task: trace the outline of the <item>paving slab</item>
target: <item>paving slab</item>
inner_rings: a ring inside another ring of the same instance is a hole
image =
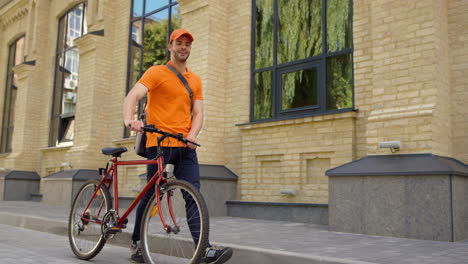
[[[234,250],[234,257],[227,263],[237,263],[242,264],[249,263],[282,264],[286,263],[299,264],[367,264],[373,263],[384,264],[411,264],[415,263],[426,264],[443,264],[468,263],[468,240],[456,242],[446,242],[410,239],[334,232],[329,232],[327,226],[299,223],[228,217],[211,217],[210,222],[210,238],[212,245],[231,246]],[[41,202],[13,201],[0,201],[0,223],[54,234],[67,236],[68,208],[47,205]],[[133,228],[133,215],[130,215],[128,229],[111,239],[110,244],[127,247],[130,243],[130,235]]]

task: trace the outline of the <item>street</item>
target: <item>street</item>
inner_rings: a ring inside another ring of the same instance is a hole
[[[253,263],[258,264],[308,264],[329,263],[337,264],[352,263],[369,264],[373,263],[386,264],[466,264],[468,259],[468,240],[448,242],[365,235],[335,232],[330,232],[323,226],[299,223],[228,217],[212,217],[210,221],[210,240],[213,245],[230,246],[234,249],[234,255],[229,264]],[[67,236],[67,208],[48,205],[44,203],[20,201],[0,201],[0,264],[23,263],[130,263],[130,253],[128,247],[132,228],[117,235],[103,249],[95,258],[88,262],[78,260],[70,249]],[[174,260],[158,258],[158,263],[175,264]]]
[[[84,261],[77,259],[70,249],[67,236],[62,236],[26,229],[15,227],[8,225],[0,224],[0,264],[7,264],[27,263],[44,264],[93,263],[97,264],[104,263],[131,263],[130,258],[130,252],[128,248],[114,246],[106,244],[101,252],[94,258],[90,261]],[[180,263],[173,259],[164,259],[161,263],[173,264]]]

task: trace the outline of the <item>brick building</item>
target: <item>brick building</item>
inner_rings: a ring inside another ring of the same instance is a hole
[[[165,34],[178,25],[188,29],[196,37],[188,67],[202,77],[204,87],[205,119],[204,128],[199,138],[203,147],[198,150],[200,164],[219,166],[237,175],[237,194],[232,200],[247,202],[290,204],[328,204],[328,181],[325,170],[371,155],[390,154],[390,149],[378,149],[378,141],[401,141],[401,148],[396,154],[431,153],[468,162],[468,90],[468,2],[463,0],[429,1],[385,0],[296,1],[266,0],[168,0],[162,1],[112,0],[67,1],[49,0],[2,0],[0,6],[0,119],[2,120],[0,166],[4,170],[36,172],[42,178],[64,171],[94,169],[102,166],[108,158],[99,153],[102,147],[123,146],[133,150],[133,139],[122,125],[122,104],[125,94],[148,64],[144,59],[155,50],[159,52],[153,60],[160,63],[166,58],[164,45],[150,46],[151,28],[163,25]],[[121,174],[121,190],[125,196],[134,196],[145,168],[127,167]],[[138,157],[130,151],[123,158],[132,159]],[[41,180],[41,194],[45,187]]]

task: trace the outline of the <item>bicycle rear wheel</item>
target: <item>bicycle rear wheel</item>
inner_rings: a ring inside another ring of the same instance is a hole
[[[201,194],[188,182],[177,180],[172,180],[161,186],[160,203],[161,211],[164,220],[168,227],[165,231],[161,219],[157,210],[157,202],[154,195],[150,200],[146,207],[142,220],[141,233],[143,253],[146,263],[159,263],[165,259],[171,259],[171,263],[200,263],[203,256],[208,245],[209,227],[209,221],[208,210]]]
[[[101,186],[93,200],[91,202],[91,198],[100,182],[93,180],[85,183],[79,191],[75,198],[70,211],[68,229],[69,242],[72,250],[79,259],[88,260],[96,256],[102,249],[106,241],[104,237],[102,236],[101,227],[103,217],[111,208],[111,200],[108,188],[104,185]],[[90,204],[87,210],[86,208],[88,203]]]

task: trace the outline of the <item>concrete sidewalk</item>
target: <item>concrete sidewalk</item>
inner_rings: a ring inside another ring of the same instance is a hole
[[[325,226],[296,223],[225,217],[210,218],[211,224],[210,239],[214,245],[230,246],[235,250],[233,258],[227,263],[245,264],[283,264],[287,263],[298,264],[342,264],[389,263],[402,264],[406,263],[435,264],[442,264],[468,263],[468,240],[453,243],[385,237],[333,232],[329,232]],[[61,235],[67,235],[68,208],[52,206],[39,202],[0,201],[0,224],[4,224]],[[133,228],[133,217],[131,214],[129,226],[123,233],[115,236],[109,243],[121,246],[128,247],[130,239],[130,232]]]

